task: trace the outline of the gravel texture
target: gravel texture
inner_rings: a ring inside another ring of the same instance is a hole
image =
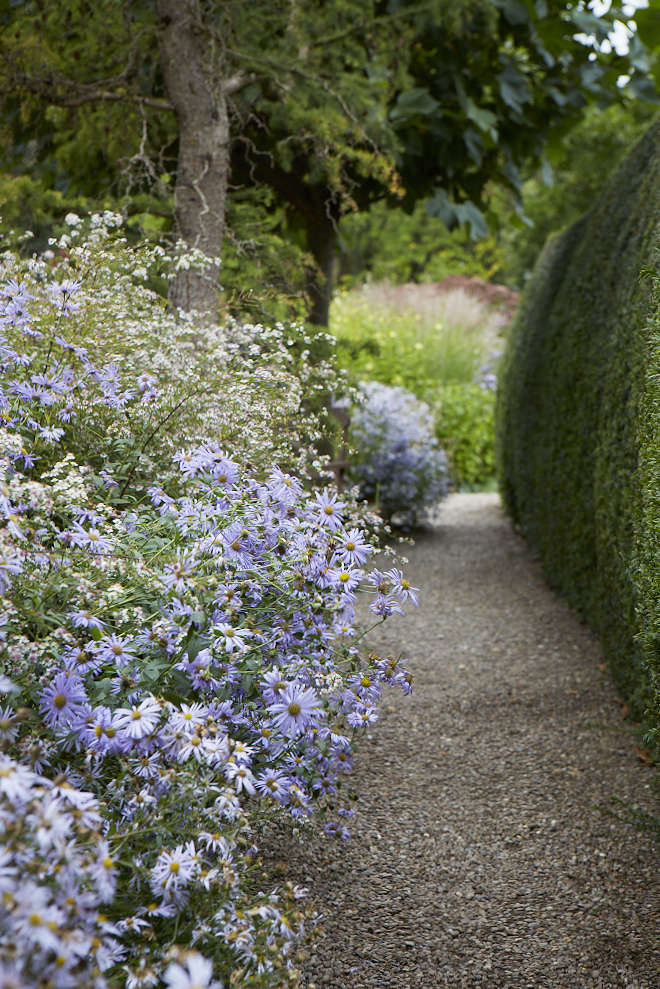
[[[373,633],[373,644],[385,651],[406,653],[416,679],[413,696],[387,691],[379,721],[360,746],[353,783],[359,798],[350,841],[342,844],[306,830],[303,843],[285,839],[276,852],[287,879],[310,887],[312,905],[322,917],[301,965],[304,989],[408,989],[491,987],[495,989],[660,989],[660,895],[657,834],[630,824],[630,806],[658,816],[655,771],[643,762],[593,633],[545,585],[538,564],[504,516],[496,494],[459,494],[442,504],[433,530],[421,535],[407,552],[409,578],[422,588],[419,607]]]

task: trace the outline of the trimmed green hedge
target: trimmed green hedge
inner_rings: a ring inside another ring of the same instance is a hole
[[[500,487],[506,508],[541,557],[551,583],[581,612],[599,634],[619,685],[638,717],[646,710],[656,726],[660,723],[660,705],[652,687],[660,675],[660,302],[660,123],[658,119],[621,165],[590,212],[548,244],[539,261],[511,331],[500,372],[496,419],[496,446]]]

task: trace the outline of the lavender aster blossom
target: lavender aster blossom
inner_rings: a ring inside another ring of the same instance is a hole
[[[175,963],[169,965],[164,974],[167,989],[223,989],[223,982],[212,980],[213,972],[212,963],[194,951],[187,956],[183,965]]]
[[[10,585],[10,575],[20,573],[23,569],[23,563],[20,557],[16,554],[8,555],[0,555],[0,594],[4,594]]]
[[[297,683],[292,683],[282,691],[281,700],[268,706],[268,711],[273,717],[274,723],[281,732],[290,737],[295,737],[303,733],[309,727],[317,723],[321,716],[321,708],[320,701],[315,691],[311,688],[305,688]]]
[[[130,708],[121,708],[116,711],[117,717],[116,724],[118,728],[134,739],[140,739],[154,731],[162,713],[161,704],[152,696],[148,696],[138,705],[134,705]]]
[[[57,674],[52,684],[40,694],[41,710],[46,724],[50,727],[56,727],[69,726],[78,721],[84,712],[87,697],[82,680],[75,674],[67,672],[62,672]]]
[[[315,517],[319,524],[333,532],[341,528],[343,518],[342,513],[345,507],[344,503],[339,500],[337,494],[326,490],[322,492],[316,492],[314,497],[315,503],[312,508]]]
[[[360,385],[365,401],[354,410],[352,421],[352,442],[359,452],[350,476],[359,484],[362,497],[376,502],[385,516],[399,515],[405,523],[413,524],[424,511],[446,495],[448,488],[448,473],[447,460],[435,437],[432,417],[428,406],[405,389],[370,382]]]

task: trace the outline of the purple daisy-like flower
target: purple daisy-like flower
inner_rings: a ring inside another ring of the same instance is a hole
[[[240,628],[236,628],[224,622],[218,622],[213,626],[212,631],[215,637],[215,645],[224,651],[230,653],[234,651],[243,652],[247,650],[248,644],[245,640],[250,638],[252,634],[248,629]]]
[[[417,594],[419,593],[419,589],[411,586],[410,582],[405,578],[400,570],[395,568],[386,571],[384,576],[390,580],[393,586],[393,593],[397,595],[403,601],[409,600],[416,606],[418,602]]]
[[[280,772],[274,769],[266,769],[255,779],[255,787],[258,793],[262,797],[269,797],[274,799],[281,803],[286,803],[288,799],[288,792],[290,781],[287,777]]]
[[[59,672],[53,682],[40,695],[40,709],[48,726],[52,727],[69,726],[76,722],[84,714],[87,697],[81,678],[76,675],[66,672]]]
[[[180,551],[177,551],[177,555],[175,560],[167,566],[163,574],[162,579],[164,586],[180,594],[184,593],[188,587],[199,561],[190,553],[182,555]]]
[[[104,625],[103,621],[86,610],[78,610],[80,611],[69,612],[68,615],[74,628],[81,628],[90,629],[95,628],[102,632]]]
[[[268,706],[267,710],[273,717],[274,723],[281,732],[290,737],[295,737],[303,733],[309,727],[317,723],[322,714],[320,701],[315,691],[311,688],[306,688],[294,682],[286,687],[281,693],[281,700]]]
[[[114,541],[106,536],[102,535],[98,528],[92,526],[87,530],[77,522],[74,522],[70,530],[71,542],[76,546],[84,548],[93,554],[100,555],[111,552],[114,547]]]
[[[120,667],[125,667],[136,660],[136,656],[133,650],[134,647],[131,639],[113,634],[104,637],[99,640],[95,650],[98,658],[105,663],[111,662]]]
[[[17,554],[12,555],[0,555],[0,593],[4,593],[10,583],[10,575],[20,573],[24,567],[21,559]]]
[[[364,534],[356,528],[352,528],[338,540],[339,544],[337,551],[338,558],[346,565],[359,567],[363,565],[372,551],[370,546],[366,543]]]
[[[340,567],[336,568],[331,568],[328,572],[328,576],[333,586],[342,591],[347,592],[351,592],[358,586],[363,575],[363,571],[358,569],[356,570],[345,567]]]
[[[329,493],[325,490],[314,494],[316,503],[313,507],[314,516],[321,526],[328,528],[331,531],[335,531],[341,527],[342,523],[342,512],[345,507],[344,503],[340,502],[336,493]]]
[[[117,710],[116,726],[134,739],[140,739],[154,731],[161,715],[161,707],[158,701],[152,696],[148,696],[138,705],[134,705],[130,708],[121,708]]]

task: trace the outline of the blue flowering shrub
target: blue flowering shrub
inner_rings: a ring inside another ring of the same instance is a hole
[[[351,421],[351,442],[356,451],[355,463],[351,467],[351,478],[359,487],[361,496],[375,504],[384,517],[412,525],[423,517],[426,510],[439,502],[448,492],[448,476],[447,459],[434,434],[434,423],[429,407],[406,389],[367,381],[359,386],[363,401],[354,408]]]
[[[305,466],[318,419],[298,413],[297,404],[318,374],[290,357],[290,331],[232,326],[231,333],[167,311],[146,285],[145,256],[110,238],[111,217],[96,222],[88,239],[73,235],[54,246],[53,256],[27,261],[3,254],[0,275],[0,472],[0,905],[0,974],[7,985],[73,987],[279,986],[296,983],[295,952],[305,927],[299,887],[261,888],[255,871],[257,823],[268,815],[287,815],[301,826],[320,809],[328,832],[346,836],[350,810],[339,794],[358,732],[374,721],[383,684],[410,690],[410,677],[400,660],[360,650],[354,609],[358,591],[370,593],[374,624],[415,601],[415,591],[398,569],[365,571],[373,545],[335,492],[305,491],[292,468]]]

